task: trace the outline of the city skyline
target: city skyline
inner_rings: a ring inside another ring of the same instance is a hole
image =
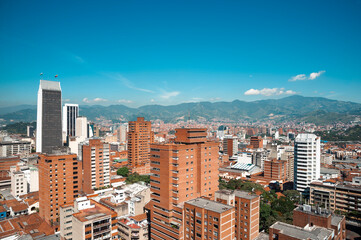
[[[39,1],[39,5],[24,1],[14,4],[10,1],[3,1],[0,8],[1,22],[8,23],[0,25],[0,71],[1,91],[0,107],[24,104],[36,104],[36,94],[39,78],[60,81],[64,93],[63,102],[94,105],[122,104],[132,107],[152,104],[171,105],[186,102],[211,101],[232,101],[236,99],[247,101],[272,98],[279,98],[296,94],[305,96],[322,97],[361,103],[358,91],[361,87],[361,45],[361,18],[360,13],[361,5],[360,1],[340,2],[332,1],[304,2],[300,4],[281,1],[276,4],[265,1],[255,3],[185,2],[181,4],[160,1],[154,2],[141,2],[75,3],[65,2],[60,5]]]

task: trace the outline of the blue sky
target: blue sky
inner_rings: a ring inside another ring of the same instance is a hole
[[[361,0],[331,1],[176,1],[129,1],[23,1],[1,0],[0,8],[0,106],[23,104],[35,104],[41,71],[44,79],[54,80],[56,73],[61,84],[64,102],[107,105],[120,103],[133,107],[150,104],[166,105],[194,101],[232,101],[236,99],[248,101],[271,98],[279,98],[295,94],[326,97],[334,99],[361,102]]]

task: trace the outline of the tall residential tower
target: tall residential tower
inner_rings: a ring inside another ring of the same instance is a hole
[[[205,197],[213,199],[218,188],[219,147],[217,142],[206,141],[207,129],[189,128],[187,129],[176,129],[176,136],[175,143],[165,144],[151,144],[150,156],[151,162],[151,196],[152,200],[150,203],[151,239],[183,239],[183,224],[182,214],[184,202],[200,197]]]
[[[294,153],[294,183],[295,189],[304,194],[308,195],[309,185],[312,181],[317,180],[320,176],[320,156],[321,152],[320,145],[320,138],[313,134],[303,134],[298,135],[295,140]]]
[[[129,121],[128,144],[128,159],[130,167],[132,172],[137,172],[140,174],[146,174],[150,172],[150,162],[149,158],[150,150],[150,145],[153,141],[153,134],[151,130],[151,121],[145,121],[143,117],[138,117],[136,121]]]

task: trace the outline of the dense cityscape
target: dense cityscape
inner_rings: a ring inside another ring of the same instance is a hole
[[[0,153],[1,180],[0,223],[0,239],[142,239],[345,239],[356,234],[361,225],[361,144],[357,141],[325,141],[319,135],[340,129],[354,129],[360,135],[358,119],[346,124],[341,123],[322,126],[304,123],[285,122],[276,124],[271,121],[254,123],[240,122],[182,120],[175,123],[166,123],[159,119],[150,121],[141,116],[131,121],[113,121],[102,118],[93,121],[79,115],[80,105],[61,102],[62,91],[59,81],[40,80],[36,124],[23,122],[6,124],[1,132]]]
[[[152,0],[58,1],[36,0],[0,0],[0,240],[361,240],[361,0],[306,0],[300,1],[278,0],[198,0],[186,1]]]

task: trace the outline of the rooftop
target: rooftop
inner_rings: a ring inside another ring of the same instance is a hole
[[[311,205],[304,205],[298,206],[298,207],[294,209],[294,211],[298,211],[307,213],[312,215],[326,217],[326,218],[330,216],[332,213],[332,212],[324,208],[322,208],[318,207],[318,208],[310,206]]]
[[[280,231],[283,234],[296,239],[310,239],[321,240],[328,239],[328,237],[332,236],[334,230],[330,230],[325,228],[320,227],[316,227],[316,226],[309,229],[299,227],[285,223],[281,222],[275,222],[270,228],[276,229]]]
[[[249,192],[237,190],[234,191],[236,197],[238,197],[251,200],[259,197],[258,195],[249,193]]]
[[[255,166],[254,164],[240,163],[239,162],[231,166],[232,169],[235,169],[248,171],[252,170]]]
[[[54,234],[54,230],[46,222],[36,213],[29,215],[21,215],[21,216],[6,220],[0,222],[0,239],[4,238],[8,236],[11,236],[17,233],[23,233],[30,234],[34,238],[41,236],[49,235]]]
[[[60,82],[55,81],[41,80],[40,81],[40,88],[46,90],[57,91],[61,91]]]
[[[217,202],[202,198],[198,198],[191,200],[186,202],[186,203],[200,208],[204,208],[204,209],[219,213],[222,213],[227,211],[233,208],[233,206],[228,205]]]
[[[95,207],[82,210],[81,210],[77,213],[73,214],[73,216],[82,222],[85,222],[93,220],[100,218],[104,218],[104,217],[113,215],[114,213],[116,216],[116,212],[115,212],[99,203],[93,200],[89,200],[91,201],[91,205],[95,205],[93,206]]]
[[[326,168],[321,167],[320,169],[320,173],[323,174],[339,174],[340,172],[338,169]]]
[[[331,225],[335,226],[339,226],[337,225],[346,217],[342,216],[341,216],[333,214],[331,220]]]

